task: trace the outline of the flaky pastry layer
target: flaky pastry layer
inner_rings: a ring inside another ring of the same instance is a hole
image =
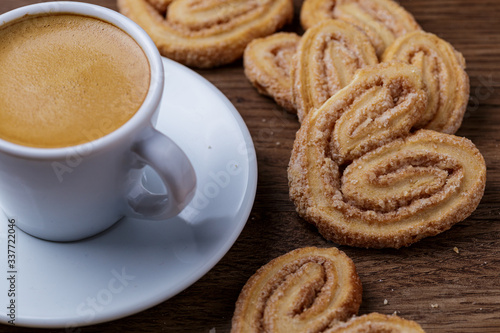
[[[294,60],[294,64],[292,68],[293,92],[294,101],[297,108],[297,112],[300,122],[310,112],[319,107],[331,96],[351,82],[356,71],[361,68],[377,64],[378,59],[374,49],[366,35],[352,24],[338,20],[325,20],[307,30],[300,40]]]
[[[254,39],[272,34],[293,19],[293,0],[253,0],[247,1],[231,0],[225,1],[211,0],[118,0],[118,5],[120,12],[135,21],[149,34],[157,46],[161,54],[189,66],[205,68],[218,66],[232,62],[241,57],[247,44]]]
[[[297,134],[288,170],[290,195],[302,217],[316,226],[324,237],[340,244],[375,248],[408,246],[424,237],[436,235],[469,216],[476,208],[484,192],[486,177],[486,167],[483,157],[471,141],[464,138],[428,130],[411,131],[425,109],[427,97],[420,70],[414,66],[401,63],[383,63],[376,66],[359,70],[352,83],[333,96],[320,108],[310,113],[303,122]]]
[[[346,323],[342,323],[322,333],[425,333],[421,326],[417,323],[409,320],[403,319],[395,315],[385,315],[377,313],[372,313],[358,317],[354,317]]]
[[[383,53],[382,62],[398,61],[415,65],[422,71],[423,78],[428,96],[428,104],[420,120],[416,123],[416,128],[424,128],[450,134],[455,133],[460,127],[469,99],[469,78],[465,70],[465,60],[461,53],[455,50],[452,45],[432,33],[420,31],[415,31],[399,38]]]
[[[335,248],[321,248],[309,247],[295,250],[273,260],[259,269],[248,281],[243,288],[237,301],[234,315],[232,321],[232,333],[255,332],[284,332],[289,333],[298,332],[321,332],[334,323],[347,320],[357,313],[361,302],[362,287],[353,262],[342,252]]]
[[[315,25],[320,20],[332,18],[343,20],[351,23],[357,26],[366,33],[377,52],[377,56],[381,56],[385,49],[394,42],[395,39],[410,32],[421,29],[413,16],[402,7],[394,1],[390,0],[305,0],[301,12],[301,23],[304,29],[308,29]]]
[[[272,97],[281,106],[290,112],[295,113],[296,108],[293,102],[291,73],[292,69],[292,59],[301,38],[295,33],[280,32],[267,37],[259,38],[252,41],[246,48],[244,54],[244,67],[245,75],[261,94]]]

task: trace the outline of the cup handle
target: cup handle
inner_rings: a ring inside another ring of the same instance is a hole
[[[196,187],[196,175],[193,166],[183,151],[168,137],[153,128],[148,136],[134,145],[132,149],[142,166],[147,165],[153,168],[162,180],[164,185],[167,190],[167,194],[155,194],[145,189],[140,181],[133,186],[127,197],[127,201],[130,208],[128,215],[134,217],[155,219],[159,220],[171,218],[179,214],[189,203],[194,196]]]

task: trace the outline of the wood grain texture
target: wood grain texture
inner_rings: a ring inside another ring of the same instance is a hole
[[[389,314],[396,312],[403,318],[417,321],[429,333],[500,332],[500,41],[500,0],[400,0],[401,4],[412,13],[423,28],[450,42],[466,59],[471,88],[471,96],[464,121],[457,134],[470,138],[484,155],[488,169],[487,183],[484,197],[478,208],[469,218],[438,236],[425,239],[408,248],[397,250],[371,250],[340,247],[356,264],[363,286],[363,302],[359,314],[374,312]],[[238,240],[224,258],[207,274],[196,283],[170,300],[141,313],[109,323],[81,328],[80,332],[186,332],[225,333],[229,332],[235,302],[241,289],[249,277],[260,267],[279,255],[303,246],[337,246],[324,240],[315,228],[300,219],[288,197],[287,168],[295,133],[299,127],[296,117],[285,112],[269,98],[259,95],[244,76],[242,61],[221,68],[197,71],[221,90],[241,113],[253,137],[257,152],[259,171],[258,189],[254,207],[247,224]],[[0,0],[0,13],[28,4],[43,1],[25,0]],[[300,33],[298,15],[302,1],[296,0],[294,24],[285,28]],[[89,2],[116,9],[115,0],[93,0]],[[0,331],[33,332],[33,329],[0,327]],[[64,332],[64,330],[45,330],[42,332]]]

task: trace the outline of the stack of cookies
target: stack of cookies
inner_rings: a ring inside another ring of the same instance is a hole
[[[276,102],[291,112],[296,112],[301,125],[296,137],[288,171],[290,195],[301,217],[316,226],[324,237],[339,244],[371,248],[397,248],[408,246],[425,237],[436,235],[469,216],[477,207],[485,189],[486,171],[484,159],[471,141],[453,135],[461,125],[469,98],[469,80],[465,70],[465,59],[448,42],[431,33],[424,32],[409,12],[392,0],[305,0],[301,12],[301,20],[305,33],[300,37],[293,33],[280,33],[254,40],[247,46],[244,56],[245,74],[259,91],[274,98]]]
[[[419,68],[423,77],[428,98],[426,109],[420,120],[415,124],[415,128],[426,128],[450,134],[455,133],[460,126],[468,102],[469,82],[465,69],[465,59],[450,44],[431,33],[424,32],[410,13],[393,1],[387,0],[305,0],[301,12],[301,22],[306,31],[302,37],[292,33],[274,35],[270,37],[254,40],[247,48],[245,54],[245,73],[259,91],[275,98],[277,102],[288,110],[297,113],[300,121],[313,109],[317,109],[328,99],[351,82],[358,69],[378,64],[397,61],[413,65]],[[285,52],[289,56],[284,59],[281,49],[286,50],[294,49],[294,52]],[[290,97],[283,102],[284,94]]]

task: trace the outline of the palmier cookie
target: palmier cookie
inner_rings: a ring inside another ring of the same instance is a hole
[[[292,82],[290,77],[292,64],[292,58],[296,51],[300,38],[297,34],[293,33],[280,32],[267,37],[259,38],[254,40],[246,47],[243,58],[245,75],[261,94],[272,97],[277,103],[288,111],[294,113],[296,109],[293,102],[292,93]]]
[[[243,288],[237,301],[232,323],[232,333],[283,332],[289,333],[298,332],[322,332],[335,322],[347,320],[357,313],[361,302],[362,292],[362,287],[353,262],[342,252],[335,248],[320,248],[310,247],[295,250],[273,260],[261,268],[251,277]]]
[[[315,25],[320,19],[334,18],[346,21],[351,23],[362,29],[368,36],[375,48],[378,56],[380,57],[386,48],[393,43],[396,38],[404,35],[410,32],[421,29],[412,15],[402,7],[394,1],[390,0],[305,0],[301,12],[301,23],[304,29],[308,29]]]
[[[213,0],[118,0],[118,7],[121,13],[126,15],[140,25],[152,38],[162,55],[189,66],[207,68],[227,64],[241,57],[247,44],[254,39],[272,34],[293,19],[293,0],[240,1],[234,0],[221,1]]]
[[[374,48],[364,33],[351,24],[338,20],[325,20],[308,30],[302,37],[296,52],[292,69],[293,91],[293,96],[299,120],[300,121],[311,111],[321,106],[331,96],[351,82],[356,71],[360,68],[377,64],[378,60]]]
[[[290,194],[300,216],[316,226],[324,237],[340,244],[369,248],[400,247],[409,245],[425,237],[435,235],[450,228],[454,224],[466,218],[475,210],[484,192],[486,173],[485,161],[473,143],[466,139],[429,130],[420,130],[412,134],[411,129],[426,107],[426,94],[420,72],[415,66],[400,63],[383,63],[373,67],[359,70],[352,83],[333,96],[320,108],[310,113],[302,123],[295,140],[288,171]]]
[[[416,127],[430,129],[450,134],[455,133],[460,126],[469,100],[469,78],[465,70],[465,58],[447,42],[433,34],[421,31],[415,31],[397,39],[383,54],[382,61],[399,61],[415,65],[422,71],[428,97],[427,107]]]
[[[347,322],[339,324],[327,330],[323,333],[398,333],[426,333],[419,324],[413,321],[403,319],[395,315],[385,315],[377,313],[371,313],[369,314],[353,318]]]

